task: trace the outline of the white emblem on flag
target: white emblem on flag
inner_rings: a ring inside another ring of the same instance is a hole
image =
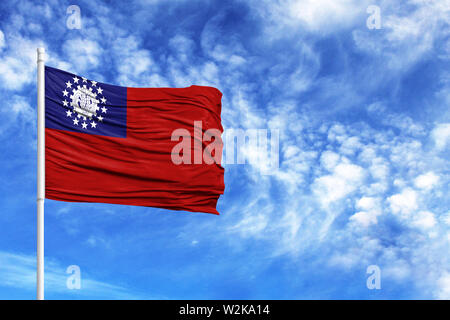
[[[78,88],[73,90],[73,95],[70,96],[71,100],[71,105],[76,113],[82,116],[89,117],[91,120],[92,116],[98,115],[96,113],[99,109],[98,104],[100,101],[96,99],[97,94],[93,92],[91,87],[90,90],[87,89],[86,84],[82,87],[78,86]]]
[[[106,99],[103,95],[103,90],[96,81],[89,81],[85,78],[82,78],[82,85],[78,85],[80,79],[76,77],[73,77],[73,84],[69,81],[65,83],[66,87],[62,92],[64,100],[62,102],[64,108],[68,109],[66,112],[66,116],[70,119],[72,125],[76,127],[81,126],[82,130],[87,128],[96,129],[99,122],[102,122],[107,112],[106,103]],[[70,92],[66,89],[73,91],[69,97]],[[70,98],[70,104],[66,98]],[[72,112],[69,108],[72,107]]]

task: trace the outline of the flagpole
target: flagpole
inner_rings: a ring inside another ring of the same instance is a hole
[[[37,280],[37,300],[44,300],[44,209],[45,187],[45,73],[44,62],[45,48],[38,48],[37,51],[37,121],[37,186]]]

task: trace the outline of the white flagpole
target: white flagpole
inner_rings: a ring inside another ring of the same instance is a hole
[[[38,136],[37,145],[37,300],[44,300],[44,209],[45,187],[45,73],[44,62],[45,48],[38,48],[37,51],[37,119],[37,138]]]

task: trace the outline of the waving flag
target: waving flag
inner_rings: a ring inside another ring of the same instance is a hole
[[[224,170],[220,164],[222,141],[220,135],[223,130],[221,124],[221,92],[214,87],[194,86],[183,88],[127,88],[98,82],[50,67],[45,67],[45,192],[46,198],[65,201],[110,203],[157,207],[178,210],[194,211],[218,214],[216,207],[219,196],[224,192]]]

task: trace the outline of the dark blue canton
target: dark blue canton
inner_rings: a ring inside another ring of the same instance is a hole
[[[120,87],[93,81],[61,70],[46,66],[45,69],[45,96],[46,128],[56,129],[82,133],[114,137],[120,137],[125,138],[127,129],[127,105],[126,101],[127,91],[127,87]]]

